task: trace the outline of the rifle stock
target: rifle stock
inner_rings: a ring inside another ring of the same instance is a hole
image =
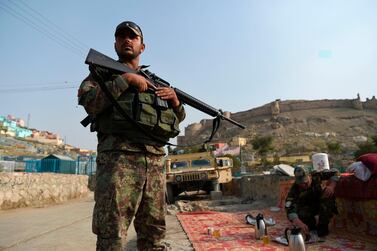
[[[146,70],[136,71],[130,68],[126,65],[119,62],[91,48],[85,61],[86,64],[91,65],[107,68],[107,69],[121,73],[136,73],[141,74],[155,85],[158,86],[170,87],[170,84],[166,81],[160,78],[154,74]],[[224,116],[222,111],[215,108],[192,96],[177,88],[173,88],[175,91],[177,96],[180,101],[213,117],[219,117],[222,119],[226,120],[235,125],[245,130],[245,126],[229,118]]]

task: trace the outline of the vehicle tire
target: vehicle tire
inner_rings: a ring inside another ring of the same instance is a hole
[[[210,181],[208,181],[204,184],[203,189],[207,194],[211,194],[210,193],[213,189],[212,182]]]
[[[174,191],[174,185],[172,184],[166,184],[166,194],[167,204],[174,204],[175,202],[175,196],[176,198]]]

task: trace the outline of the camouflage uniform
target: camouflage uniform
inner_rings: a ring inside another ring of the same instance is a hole
[[[161,159],[164,154],[163,146],[131,142],[127,134],[105,134],[98,131],[98,148],[95,197],[95,204],[92,223],[93,231],[97,236],[97,250],[124,250],[127,231],[133,217],[135,216],[134,223],[138,238],[137,245],[139,250],[166,250],[161,241],[165,235],[165,176]],[[94,117],[107,109],[111,105],[98,85],[90,75],[81,84],[78,95],[80,105],[84,106],[88,114]],[[128,89],[128,83],[119,75],[114,75],[104,83],[115,99]],[[173,110],[180,122],[184,119],[185,113],[182,105]]]
[[[333,196],[326,198],[324,195],[322,187],[322,181],[330,179],[336,181],[339,179],[335,172],[331,171],[311,173],[312,181],[311,186],[304,190],[297,184],[304,181],[306,173],[300,173],[297,175],[298,172],[306,172],[299,169],[302,167],[296,167],[295,170],[296,181],[292,186],[286,198],[285,207],[288,219],[291,221],[298,218],[309,227],[310,230],[318,230],[320,236],[320,231],[326,232],[328,224],[333,215],[338,213],[337,212],[335,201],[335,197]],[[315,215],[319,215],[319,222],[317,227],[316,224]]]

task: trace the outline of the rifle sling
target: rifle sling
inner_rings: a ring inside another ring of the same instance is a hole
[[[211,142],[212,139],[219,128],[220,126],[220,118],[221,120],[220,116],[218,116],[214,118],[213,121],[212,127],[212,131],[210,137],[203,143],[207,143]]]

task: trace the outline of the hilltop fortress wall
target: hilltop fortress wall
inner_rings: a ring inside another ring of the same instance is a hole
[[[280,113],[296,111],[300,110],[321,109],[342,108],[352,108],[360,110],[362,109],[362,105],[360,101],[358,100],[316,100],[312,101],[308,101],[290,102],[283,102],[279,103]],[[271,114],[274,115],[280,114],[278,113],[272,114],[272,107],[271,110]]]
[[[372,99],[367,98],[365,102],[363,102],[363,108],[366,109],[377,109],[377,98],[376,100],[375,96],[373,96]]]
[[[232,114],[231,118],[237,121],[245,121],[251,118],[259,117],[264,116],[276,116],[282,113],[296,111],[300,110],[323,109],[328,109],[345,108],[361,110],[366,109],[377,109],[377,100],[374,95],[371,99],[367,98],[365,102],[361,101],[359,95],[358,95],[356,99],[322,100],[292,100],[284,101],[276,100],[268,104],[255,108],[245,111]],[[203,120],[199,123],[195,123],[188,125],[185,129],[185,136],[189,137],[194,135],[202,129],[212,124],[210,120]]]

